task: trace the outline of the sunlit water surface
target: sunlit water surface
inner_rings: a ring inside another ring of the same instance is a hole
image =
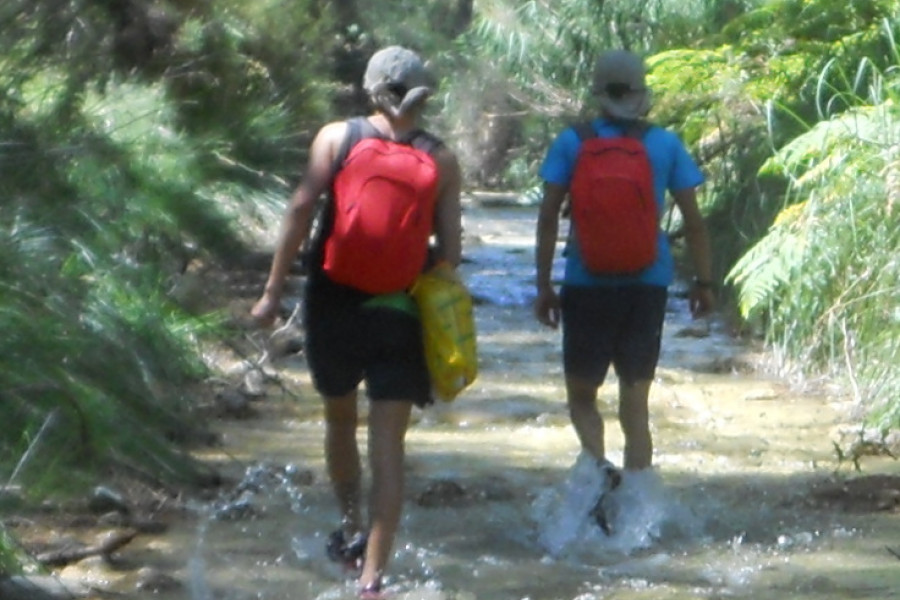
[[[849,421],[847,404],[824,395],[797,392],[780,380],[747,368],[758,362],[746,345],[729,337],[719,321],[691,322],[682,298],[671,299],[658,378],[651,395],[656,471],[626,478],[619,490],[611,537],[583,517],[560,511],[579,451],[564,406],[558,333],[539,326],[532,317],[534,208],[470,208],[466,208],[466,264],[461,268],[476,299],[480,349],[480,376],[475,385],[456,401],[416,412],[408,438],[407,505],[387,581],[389,598],[478,600],[703,599],[734,598],[799,599],[900,598],[900,562],[885,549],[900,544],[900,524],[895,513],[840,513],[809,501],[811,483],[831,476],[837,467],[832,442]],[[165,557],[185,588],[158,598],[201,600],[354,599],[353,575],[326,560],[324,540],[337,523],[336,509],[324,474],[321,413],[301,356],[279,362],[280,376],[301,384],[303,399],[269,397],[268,417],[222,424],[227,460],[244,468],[244,483],[219,502],[196,506],[197,519],[151,542],[144,551]],[[609,457],[620,464],[622,440],[615,417],[613,376],[600,391],[606,416]],[[457,492],[435,502],[428,493],[440,487]],[[312,483],[292,475],[311,473]]]

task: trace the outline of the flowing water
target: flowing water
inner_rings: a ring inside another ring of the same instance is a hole
[[[900,549],[900,520],[896,511],[846,511],[816,495],[839,468],[832,443],[851,422],[848,402],[819,393],[797,392],[784,381],[751,367],[758,362],[746,344],[731,338],[717,319],[693,323],[676,293],[670,302],[658,379],[651,393],[651,415],[655,444],[655,471],[625,478],[617,494],[612,535],[606,536],[595,524],[560,510],[579,476],[595,476],[578,460],[578,447],[564,407],[559,333],[542,327],[532,318],[534,208],[466,208],[466,259],[462,271],[476,299],[480,357],[480,379],[456,401],[415,412],[407,447],[407,503],[387,581],[389,597],[400,599],[494,600],[689,599],[748,598],[821,600],[900,597],[900,562],[889,549]],[[356,597],[352,576],[324,558],[325,539],[337,523],[336,509],[324,474],[321,409],[309,385],[302,355],[279,361],[279,375],[301,390],[299,399],[274,395],[259,402],[261,418],[222,423],[223,452],[209,457],[244,473],[241,484],[213,503],[197,506],[197,518],[149,543],[143,551],[186,583],[180,590],[154,596],[174,600],[335,600]],[[615,417],[615,384],[612,375],[599,394],[606,418],[608,457],[620,465],[622,440]],[[898,472],[894,461],[865,463]]]

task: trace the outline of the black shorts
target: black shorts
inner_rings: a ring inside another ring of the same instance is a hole
[[[430,380],[425,362],[421,324],[417,316],[404,311],[385,307],[368,307],[363,304],[372,297],[355,290],[335,284],[319,276],[310,279],[307,284],[304,306],[304,323],[306,331],[306,353],[312,379],[316,390],[325,397],[343,396],[357,388],[365,380],[367,394],[371,400],[406,400],[422,406],[432,403]]]
[[[563,328],[563,362],[566,376],[585,379],[598,385],[602,384],[611,363],[620,380],[626,383],[653,379],[658,361],[668,290],[663,286],[628,285],[617,287],[596,287],[562,286],[561,301]]]

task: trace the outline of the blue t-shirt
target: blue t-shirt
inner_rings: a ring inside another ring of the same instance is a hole
[[[657,126],[651,126],[645,133],[642,139],[652,167],[654,188],[659,214],[664,213],[666,190],[673,192],[695,187],[704,182],[704,176],[678,136],[673,132]],[[662,286],[669,286],[674,278],[674,263],[666,234],[660,230],[658,234],[658,250],[656,262],[635,276],[600,276],[590,273],[583,263],[571,230],[566,241],[564,283],[568,285],[587,286],[622,285],[637,283]],[[560,133],[549,148],[539,172],[545,182],[569,187],[581,142],[574,128],[568,128]],[[623,135],[622,127],[603,119],[596,119],[591,124],[599,137],[614,137]]]

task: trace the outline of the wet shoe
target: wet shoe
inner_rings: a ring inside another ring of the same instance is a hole
[[[569,471],[564,482],[554,494],[545,494],[536,501],[536,509],[545,514],[536,514],[536,518],[539,523],[538,544],[553,557],[562,556],[570,546],[591,533],[595,526],[599,526],[604,533],[611,532],[610,521],[603,498],[613,489],[618,487],[622,480],[621,473],[609,461],[599,460],[587,451],[582,451]]]
[[[361,588],[358,596],[360,600],[382,600],[386,597],[382,592],[382,585],[380,579]]]
[[[599,469],[605,474],[604,484],[599,497],[589,513],[590,517],[601,529],[607,536],[612,535],[612,528],[610,524],[610,516],[611,510],[609,505],[610,493],[619,487],[622,481],[622,472],[611,464],[608,460],[599,461]]]
[[[330,560],[343,564],[349,568],[359,568],[364,557],[367,543],[367,535],[363,533],[357,533],[347,541],[343,529],[338,529],[330,534],[326,547],[326,553]]]

